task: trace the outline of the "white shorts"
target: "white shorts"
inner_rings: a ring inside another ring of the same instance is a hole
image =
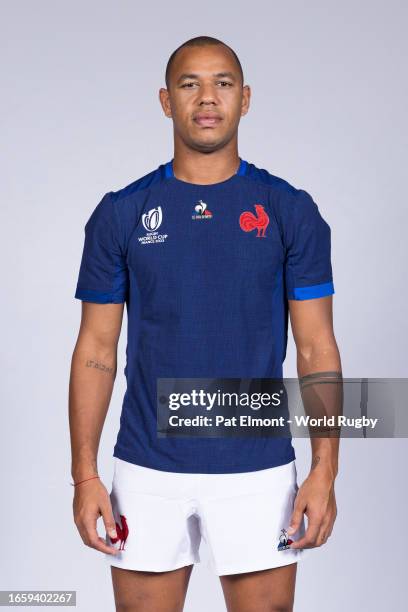
[[[110,565],[126,569],[158,572],[167,571],[200,562],[199,548],[202,536],[207,546],[209,555],[209,567],[218,575],[234,574],[272,568],[297,562],[306,551],[288,548],[285,531],[288,527],[298,487],[295,461],[276,467],[243,473],[209,474],[174,473],[139,466],[114,457],[114,474],[110,496],[119,539],[113,545],[121,551],[115,555],[104,555]],[[305,533],[304,518],[300,529],[290,537],[295,541]],[[105,533],[107,544],[113,543]]]

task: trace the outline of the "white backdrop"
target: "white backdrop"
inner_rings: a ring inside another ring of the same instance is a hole
[[[124,186],[172,158],[172,125],[163,115],[157,98],[169,54],[182,42],[201,33],[221,38],[237,51],[253,94],[250,112],[241,122],[239,153],[244,158],[310,192],[332,229],[335,329],[345,377],[401,377],[406,375],[407,316],[406,249],[407,208],[405,187],[407,158],[406,3],[395,1],[262,1],[152,2],[77,0],[66,2],[2,2],[3,82],[2,107],[3,131],[1,231],[3,297],[1,301],[2,346],[1,425],[1,516],[0,589],[76,589],[80,612],[114,610],[111,578],[101,554],[83,545],[73,523],[67,400],[70,359],[78,331],[81,304],[73,299],[83,243],[83,226],[104,193]],[[339,514],[331,539],[298,567],[295,611],[338,612],[342,609],[401,612],[405,609],[407,440],[342,440],[340,467],[336,488]],[[112,452],[118,428],[124,382],[126,320],[121,335],[117,382],[101,443],[99,465],[107,487],[112,476]],[[224,611],[220,584],[204,563],[194,568],[185,610],[189,612]],[[295,439],[299,482],[308,474],[311,443]],[[294,344],[290,337],[284,375],[296,376]]]

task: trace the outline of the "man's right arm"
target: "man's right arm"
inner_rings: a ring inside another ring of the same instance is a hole
[[[97,474],[97,455],[101,435],[112,393],[117,369],[117,348],[123,317],[124,304],[101,304],[82,301],[81,323],[78,337],[72,357],[69,387],[69,418],[72,460],[71,471],[74,482],[85,480]],[[115,527],[109,496],[106,489],[98,478],[83,483],[75,487],[74,506],[74,518],[84,543],[103,552],[113,552],[114,548],[106,545],[98,535],[96,528],[97,517],[102,514],[106,530],[109,534]]]

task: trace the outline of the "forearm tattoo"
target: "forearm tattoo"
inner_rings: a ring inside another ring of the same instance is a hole
[[[303,408],[307,416],[317,421],[309,427],[310,434],[316,437],[320,437],[323,433],[327,437],[339,437],[341,428],[339,424],[339,418],[343,413],[343,377],[341,371],[325,371],[321,372],[315,372],[304,376],[299,379]]]
[[[108,373],[114,373],[114,368],[107,366],[99,361],[95,361],[90,359],[86,361],[86,367],[93,367]]]
[[[341,381],[343,380],[343,376],[341,371],[324,371],[322,372],[315,372],[304,376],[299,378],[301,389],[305,389],[307,387],[311,385],[320,384],[329,384],[336,380]]]

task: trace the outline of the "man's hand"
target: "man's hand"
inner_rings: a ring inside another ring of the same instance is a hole
[[[337,514],[337,509],[334,488],[334,477],[323,469],[314,468],[299,489],[295,501],[288,533],[290,535],[296,532],[301,523],[304,512],[308,519],[308,525],[304,537],[290,544],[290,549],[297,549],[318,547],[325,543],[331,534]]]
[[[74,520],[83,541],[86,545],[108,554],[117,554],[118,550],[112,546],[108,546],[103,538],[98,535],[97,528],[97,520],[102,515],[105,528],[108,535],[113,538],[117,537],[115,521],[113,515],[110,498],[107,490],[100,480],[96,479],[83,483],[76,488],[73,503]]]

